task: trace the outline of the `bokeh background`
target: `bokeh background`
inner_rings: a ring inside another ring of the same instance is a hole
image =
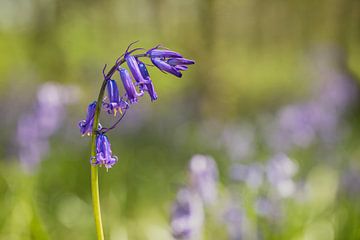
[[[213,156],[219,169],[216,201],[205,208],[200,239],[360,239],[360,157],[359,144],[360,2],[356,0],[281,1],[247,0],[151,0],[147,1],[113,0],[100,1],[88,0],[0,0],[0,114],[1,118],[0,153],[0,239],[14,240],[39,239],[96,239],[91,204],[89,159],[90,139],[79,135],[77,122],[85,117],[87,105],[96,98],[102,79],[101,71],[105,63],[112,64],[131,41],[140,40],[137,46],[150,48],[160,43],[197,62],[181,79],[150,69],[159,99],[151,104],[147,95],[132,107],[118,128],[109,134],[114,154],[120,158],[118,164],[108,172],[101,168],[100,189],[106,239],[171,239],[171,210],[178,190],[189,184],[189,161],[195,153]],[[108,123],[112,120],[103,113],[101,122]]]

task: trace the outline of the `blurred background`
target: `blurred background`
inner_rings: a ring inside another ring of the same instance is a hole
[[[149,68],[159,99],[152,103],[146,95],[132,107],[118,128],[109,134],[113,152],[120,160],[109,172],[100,170],[100,191],[106,239],[173,239],[174,232],[184,239],[360,239],[360,162],[359,106],[360,46],[360,2],[356,0],[281,1],[247,0],[188,0],[184,1],[168,0],[131,1],[127,0],[88,1],[82,0],[0,0],[0,114],[1,118],[0,153],[0,239],[96,239],[91,203],[89,158],[90,154],[90,138],[80,136],[77,123],[85,117],[88,104],[96,99],[102,80],[102,69],[105,63],[112,64],[132,41],[139,40],[138,47],[150,48],[160,43],[197,62],[179,79]],[[214,158],[213,174],[208,174],[203,188],[213,194],[211,203],[192,197],[184,189],[193,189],[198,180],[189,162],[194,154],[205,154]],[[179,228],[176,208],[188,204]],[[104,113],[101,120],[106,126],[112,119]]]

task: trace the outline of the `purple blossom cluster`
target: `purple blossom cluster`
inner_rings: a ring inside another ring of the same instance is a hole
[[[24,168],[29,171],[34,169],[42,159],[47,152],[49,147],[48,139],[60,128],[66,113],[66,106],[77,101],[77,88],[70,86],[65,86],[58,84],[49,82],[40,86],[37,92],[37,99],[33,107],[33,111],[26,113],[19,118],[17,126],[17,142],[19,146],[19,155],[20,161]]]
[[[141,48],[129,49],[135,43],[131,43],[128,47],[123,55],[118,58],[115,64],[106,76],[104,72],[106,65],[103,71],[104,78],[104,82],[107,92],[107,96],[103,98],[99,106],[97,102],[93,101],[88,107],[86,118],[79,122],[80,134],[89,136],[93,134],[94,119],[96,114],[97,109],[103,108],[107,113],[115,116],[118,114],[120,117],[110,128],[105,128],[99,123],[96,129],[96,156],[91,157],[91,164],[100,166],[104,166],[108,169],[112,167],[117,161],[117,157],[113,156],[108,138],[105,134],[110,130],[114,129],[124,116],[130,106],[137,103],[140,97],[147,93],[152,101],[156,101],[158,97],[146,66],[154,66],[164,73],[169,73],[179,78],[182,77],[182,71],[188,70],[188,65],[194,64],[194,61],[185,58],[179,53],[172,51],[160,46],[152,48],[141,54],[134,54],[135,51],[143,50]],[[121,94],[116,80],[112,79],[113,74],[116,70],[119,73],[120,79],[125,93]],[[146,64],[139,58],[149,58],[153,65]],[[121,66],[124,62],[127,64],[128,69]]]
[[[200,239],[201,231],[204,220],[204,206],[208,206],[210,204],[214,204],[217,199],[218,170],[215,160],[209,156],[201,155],[197,154],[192,157],[189,164],[189,173],[190,183],[184,188],[180,189],[177,195],[175,203],[173,204],[173,208],[171,216],[171,227],[173,236],[177,239]]]

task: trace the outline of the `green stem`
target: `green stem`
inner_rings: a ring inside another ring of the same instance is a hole
[[[94,217],[96,228],[97,236],[98,240],[104,240],[104,236],[102,223],[101,214],[99,194],[98,171],[98,166],[95,165],[91,165],[91,186],[92,198]],[[103,82],[98,98],[98,100],[96,106],[96,110],[94,118],[93,130],[91,148],[91,155],[92,157],[96,156],[96,133],[99,120],[99,117],[101,108],[101,104],[105,89],[107,80],[105,79]]]
[[[100,204],[99,191],[98,170],[98,166],[91,164],[91,186],[92,198],[94,217],[96,228],[97,236],[98,240],[104,240],[104,235],[102,223]],[[91,145],[91,151],[92,163],[95,163],[96,159],[94,158],[96,155],[96,140],[99,120],[102,102],[107,82],[112,76],[120,65],[126,61],[123,59],[119,59],[115,64],[109,71],[104,78],[98,97],[96,105],[96,108],[93,125]],[[147,54],[139,54],[133,56],[137,57],[145,57]]]

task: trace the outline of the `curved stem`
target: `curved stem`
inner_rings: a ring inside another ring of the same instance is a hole
[[[98,240],[104,240],[104,236],[102,223],[101,214],[99,194],[98,171],[98,166],[92,164],[91,167],[91,186],[92,198],[94,217],[96,228],[97,236]],[[93,131],[91,145],[91,155],[92,159],[96,154],[96,138],[97,134],[96,133],[99,120],[99,117],[101,108],[101,104],[98,103],[102,102],[102,100],[104,93],[106,85],[107,80],[105,79],[104,79],[98,98],[96,106],[95,117],[94,115]]]
[[[98,240],[104,240],[104,235],[102,223],[100,204],[99,191],[98,170],[98,166],[91,164],[91,186],[92,198],[94,217],[96,228],[97,236]],[[96,140],[100,113],[102,100],[104,96],[105,89],[108,81],[113,75],[118,67],[126,61],[123,59],[118,59],[115,64],[104,77],[97,101],[96,108],[93,125],[92,134],[91,147],[91,151],[92,163],[94,163],[96,154]],[[143,57],[148,56],[145,54],[133,55],[136,57]],[[123,116],[119,119],[121,120]],[[103,72],[106,69],[104,68]]]

